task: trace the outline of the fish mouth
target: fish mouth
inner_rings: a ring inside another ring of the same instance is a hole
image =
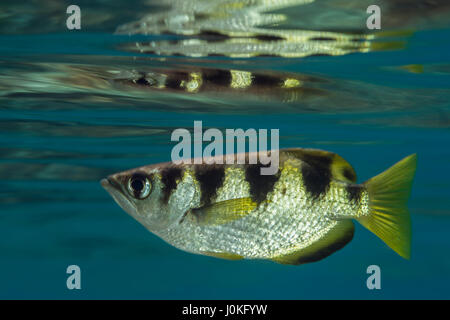
[[[100,181],[101,186],[107,191],[109,192],[113,189],[114,189],[120,192],[121,188],[120,184],[113,179],[109,177],[105,178]]]
[[[110,188],[110,183],[107,178],[105,178],[101,180],[100,183],[103,188],[107,190],[108,190],[109,186]]]
[[[118,197],[123,198],[124,196],[122,193],[122,189],[120,185],[113,179],[109,177],[105,178],[100,181],[101,186],[114,198],[114,200],[118,201]]]
[[[110,177],[109,177],[102,179],[100,182],[101,186],[108,192],[120,207],[128,213],[131,214],[129,210],[134,211],[136,210],[135,204],[128,199],[126,194],[123,193],[121,185],[114,179]]]

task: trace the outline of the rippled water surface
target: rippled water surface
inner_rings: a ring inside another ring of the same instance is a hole
[[[366,29],[367,7],[374,1],[257,1],[193,1],[157,0],[149,1],[78,1],[82,14],[82,30],[68,30],[65,25],[67,1],[2,1],[0,8],[0,298],[144,298],[273,299],[360,298],[369,299],[450,298],[450,212],[448,199],[450,192],[450,45],[449,4],[445,1],[376,1],[382,10],[382,29],[376,32]],[[353,165],[361,183],[413,152],[418,154],[418,168],[409,205],[413,224],[412,259],[403,260],[371,233],[358,224],[353,242],[321,262],[299,266],[285,266],[266,261],[228,261],[185,253],[170,246],[146,230],[120,209],[101,187],[98,180],[109,174],[143,165],[171,160],[171,132],[177,128],[192,128],[195,120],[202,120],[204,128],[275,128],[280,130],[280,147],[316,147],[338,153]],[[82,269],[82,291],[66,290],[66,266],[77,263]],[[382,290],[371,291],[366,288],[366,267],[379,264],[382,274]]]

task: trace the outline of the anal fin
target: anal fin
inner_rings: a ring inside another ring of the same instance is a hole
[[[283,255],[278,256],[271,259],[273,261],[282,264],[298,265],[301,264],[318,261],[341,249],[352,240],[354,232],[354,226],[352,220],[339,220],[335,226],[319,240],[308,247]]]
[[[224,252],[210,252],[204,251],[206,252],[200,252],[204,255],[210,256],[223,259],[232,260],[239,260],[243,259],[243,257],[237,254],[230,253]]]

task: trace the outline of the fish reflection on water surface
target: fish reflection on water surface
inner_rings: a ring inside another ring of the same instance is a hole
[[[265,72],[253,72],[233,69],[201,68],[191,68],[181,67],[175,70],[169,70],[156,72],[152,71],[148,72],[129,71],[123,72],[115,77],[114,81],[125,84],[132,85],[136,87],[162,90],[171,92],[198,93],[243,93],[260,98],[275,99],[285,102],[291,102],[298,101],[309,96],[318,95],[326,95],[325,91],[318,88],[311,87],[310,84],[325,82],[319,78],[297,75],[291,75],[287,73]]]
[[[365,101],[352,100],[353,82],[339,81],[315,73],[305,74],[270,68],[267,64],[248,59],[244,61],[236,58],[248,58],[258,56],[276,56],[280,59],[291,58],[302,58],[315,55],[343,55],[351,53],[398,48],[403,44],[394,36],[403,35],[396,32],[384,33],[370,33],[359,28],[350,28],[344,32],[327,31],[325,27],[301,28],[295,25],[289,26],[289,11],[295,8],[310,10],[317,3],[309,0],[203,1],[184,1],[165,0],[158,3],[158,10],[151,10],[139,20],[117,26],[116,34],[151,35],[151,41],[138,40],[127,44],[127,37],[120,37],[119,43],[114,42],[115,47],[128,53],[140,53],[137,57],[110,57],[106,60],[95,56],[73,56],[70,63],[60,62],[28,62],[10,69],[15,72],[21,68],[30,71],[14,74],[0,75],[1,97],[25,98],[44,95],[59,101],[90,101],[100,104],[142,106],[152,104],[153,108],[170,108],[198,110],[202,111],[210,106],[207,101],[220,105],[224,113],[230,110],[242,112],[268,108],[258,102],[281,102],[279,108],[287,112],[319,110],[328,109],[335,111],[364,108]],[[209,56],[222,56],[221,60],[216,59],[213,68],[209,59],[191,59]],[[244,103],[247,110],[238,110]],[[168,35],[173,36],[173,40],[167,40]],[[367,88],[367,92],[373,92],[373,88]],[[180,100],[172,104],[172,99]],[[359,99],[364,99],[364,92]],[[391,99],[397,101],[397,96]]]
[[[126,24],[119,27],[116,32],[120,34],[175,34],[190,37],[169,41],[162,41],[138,42],[122,47],[126,50],[159,55],[176,55],[192,57],[223,56],[238,58],[246,58],[256,56],[302,57],[314,55],[340,55],[355,52],[365,52],[370,51],[374,44],[368,41],[374,36],[357,33],[343,33],[309,30],[268,28],[260,26],[276,25],[288,19],[284,14],[272,14],[267,12],[283,9],[295,6],[302,6],[312,2],[312,0],[270,1],[200,1],[195,0],[179,1],[169,0],[162,3],[168,5],[169,9],[160,13],[153,13],[146,16],[139,21]],[[377,46],[382,48],[383,44]]]

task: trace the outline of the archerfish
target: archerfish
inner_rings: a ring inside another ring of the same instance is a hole
[[[100,182],[122,208],[150,231],[175,247],[188,252],[228,259],[268,259],[278,263],[296,265],[320,260],[342,248],[352,240],[354,232],[353,220],[357,221],[384,241],[387,245],[404,258],[410,258],[411,226],[407,204],[416,167],[416,154],[410,155],[380,174],[360,184],[356,183],[356,174],[351,165],[338,154],[322,150],[294,148],[278,150],[279,164],[277,172],[272,175],[262,175],[260,169],[266,166],[257,161],[249,165],[247,153],[245,164],[226,164],[225,156],[203,159],[202,164],[175,164],[171,162],[145,166],[111,175]]]

